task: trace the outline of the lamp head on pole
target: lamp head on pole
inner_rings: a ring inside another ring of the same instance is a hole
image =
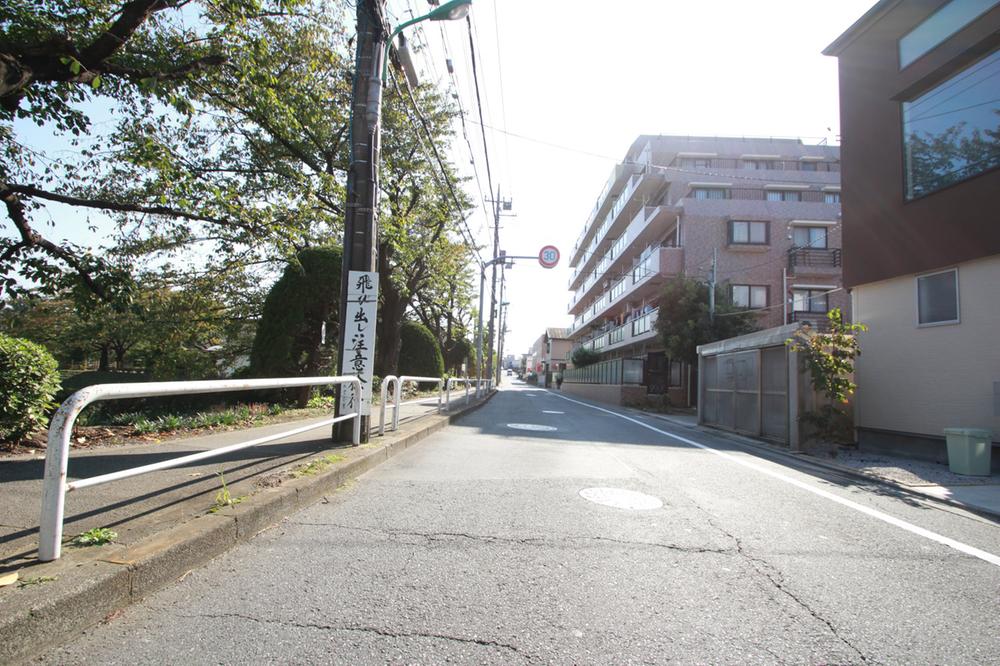
[[[435,9],[428,14],[427,18],[433,21],[450,20],[458,20],[466,17],[470,10],[471,0],[452,0]]]

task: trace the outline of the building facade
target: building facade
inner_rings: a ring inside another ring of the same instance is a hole
[[[682,276],[709,282],[714,267],[716,281],[727,289],[735,304],[757,311],[760,329],[803,320],[822,323],[832,307],[848,308],[849,300],[841,288],[840,155],[838,146],[808,145],[796,139],[640,136],[611,174],[572,250],[569,312],[575,318],[570,332],[575,346],[585,346],[600,352],[603,361],[642,360],[641,381],[648,393],[667,394],[674,405],[690,405],[695,399],[690,368],[666,357],[656,333],[657,302],[665,281]],[[630,365],[619,364],[624,375]]]
[[[535,342],[527,358],[526,365],[528,373],[534,372],[538,378],[537,382],[539,386],[550,386],[554,381],[553,376],[556,372],[560,372],[571,366],[570,356],[572,341],[569,336],[569,332],[566,328],[549,327]]]
[[[856,427],[862,449],[904,452],[910,456],[939,460],[946,458],[942,429],[953,426],[991,429],[995,443],[1000,429],[1000,348],[995,341],[1000,319],[1000,226],[997,222],[1000,194],[1000,4],[993,0],[882,0],[823,52],[839,59],[844,180],[844,279],[852,294],[855,319],[870,326],[860,339],[862,354],[857,363]],[[994,442],[994,466],[999,462]]]

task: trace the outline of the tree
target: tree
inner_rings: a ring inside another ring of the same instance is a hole
[[[184,13],[196,4],[183,0],[11,0],[0,7],[0,132],[5,149],[0,152],[0,194],[13,234],[0,240],[0,272],[6,293],[21,293],[27,284],[53,294],[64,286],[63,277],[69,273],[102,298],[112,298],[130,286],[128,272],[83,247],[46,238],[37,222],[54,202],[82,211],[96,211],[126,219],[140,215],[150,228],[168,222],[258,232],[253,222],[225,203],[228,190],[185,188],[189,181],[183,164],[164,149],[159,136],[171,136],[170,126],[154,121],[172,112],[175,118],[187,118],[193,110],[187,87],[228,60],[221,42],[258,14],[283,11],[291,0],[232,0],[200,3],[201,14],[197,22]],[[31,121],[65,144],[39,156],[17,139],[14,119]],[[147,171],[172,162],[176,187],[152,188]],[[94,118],[124,118],[107,136],[96,133]],[[65,208],[50,215],[66,218]]]
[[[756,315],[754,311],[739,308],[732,304],[728,289],[723,285],[717,286],[715,300],[716,310],[714,318],[709,313],[709,285],[682,276],[667,281],[660,296],[656,329],[669,357],[693,364],[697,362],[697,346],[747,333],[756,329]]]
[[[342,252],[339,247],[327,246],[303,250],[272,288],[266,299],[251,353],[251,373],[258,377],[313,376],[328,373],[333,368],[334,344],[337,338],[337,321],[340,287]],[[299,405],[305,407],[310,393],[309,386],[298,393]],[[323,343],[323,330],[327,339]]]
[[[442,377],[444,373],[444,361],[438,344],[432,333],[423,325],[410,319],[402,323],[401,331],[402,343],[399,360],[399,376],[406,375],[430,377]]]
[[[853,378],[855,359],[861,354],[857,335],[867,330],[867,326],[863,324],[846,324],[839,308],[834,308],[827,313],[830,324],[829,332],[820,334],[810,329],[800,328],[786,343],[790,350],[803,355],[811,376],[811,385],[815,391],[823,393],[831,403],[802,415],[803,422],[814,425],[822,436],[835,441],[851,442],[854,423],[851,415],[839,406],[848,404],[850,397],[857,388]]]

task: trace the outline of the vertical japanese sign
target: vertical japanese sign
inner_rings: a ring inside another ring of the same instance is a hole
[[[361,396],[356,396],[353,385],[343,385],[341,393],[341,400],[338,406],[338,415],[358,412],[364,415],[370,415],[374,357],[375,334],[378,296],[378,272],[349,271],[345,325],[345,347],[341,352],[340,375],[357,375],[361,384]]]

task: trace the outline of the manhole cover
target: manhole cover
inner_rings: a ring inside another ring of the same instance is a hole
[[[536,424],[518,423],[510,423],[506,426],[513,429],[532,431],[556,431],[557,427]]]
[[[548,410],[543,410],[543,413],[548,414],[552,414],[561,415],[566,413],[562,411]]]
[[[661,508],[664,504],[659,498],[639,492],[616,488],[588,488],[580,491],[579,495],[590,501],[607,506],[630,510],[651,510]]]

